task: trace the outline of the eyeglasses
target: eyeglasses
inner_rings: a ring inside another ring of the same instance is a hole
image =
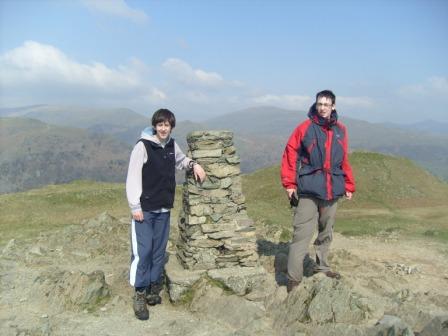
[[[333,105],[332,104],[326,103],[316,103],[317,108],[318,107],[322,107],[329,108]]]

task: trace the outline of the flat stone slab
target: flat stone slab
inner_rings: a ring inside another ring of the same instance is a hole
[[[207,273],[209,277],[213,279],[221,282],[230,289],[238,295],[243,295],[247,294],[257,287],[257,285],[263,277],[267,276],[267,272],[264,268],[260,266],[256,267],[241,267],[238,266],[226,268],[209,270]]]
[[[211,149],[207,150],[196,150],[192,152],[193,159],[204,158],[220,158],[222,155],[222,149]],[[238,163],[240,162],[235,162]]]
[[[168,281],[168,287],[170,298],[173,302],[179,301],[186,292],[194,285],[206,272],[205,270],[190,270],[184,269],[180,263],[175,255],[170,255],[169,259],[165,266],[165,270]]]
[[[237,295],[245,295],[251,292],[257,288],[258,284],[263,283],[264,277],[269,276],[264,268],[260,266],[254,267],[242,267],[238,266],[220,269],[204,270],[192,270],[184,269],[175,255],[171,255],[168,262],[165,266],[165,270],[168,281],[168,286],[170,298],[173,302],[179,301],[186,292],[198,281],[205,275],[217,281],[221,282],[230,289]]]

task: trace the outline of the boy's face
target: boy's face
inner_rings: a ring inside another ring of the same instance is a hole
[[[160,122],[156,124],[155,128],[156,132],[156,135],[160,141],[166,141],[169,136],[171,132],[171,126],[169,122],[167,121],[163,121],[165,122]]]
[[[332,112],[335,108],[335,104],[332,103],[332,100],[326,97],[319,97],[316,102],[316,107],[318,115],[325,119],[330,119],[330,117]]]

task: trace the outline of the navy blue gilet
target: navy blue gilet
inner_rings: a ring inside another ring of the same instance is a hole
[[[145,146],[147,153],[147,161],[142,168],[142,194],[140,198],[141,206],[143,211],[152,211],[164,208],[169,209],[173,207],[176,186],[175,179],[175,154],[174,139],[170,139],[167,144],[163,147],[156,143],[145,139],[139,139]]]

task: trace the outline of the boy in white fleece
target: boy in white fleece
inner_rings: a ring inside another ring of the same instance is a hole
[[[146,320],[150,317],[146,304],[153,305],[161,303],[160,292],[162,288],[162,275],[164,264],[166,247],[169,235],[170,221],[170,210],[173,206],[176,186],[175,179],[175,169],[193,169],[195,179],[201,182],[205,179],[205,173],[202,167],[192,160],[186,157],[177,144],[170,136],[176,122],[174,114],[167,109],[159,109],[152,115],[152,128],[148,127],[142,133],[131,154],[126,183],[126,190],[128,202],[132,213],[132,230],[131,237],[132,253],[130,271],[130,283],[135,289],[133,306],[136,317],[141,320]]]

